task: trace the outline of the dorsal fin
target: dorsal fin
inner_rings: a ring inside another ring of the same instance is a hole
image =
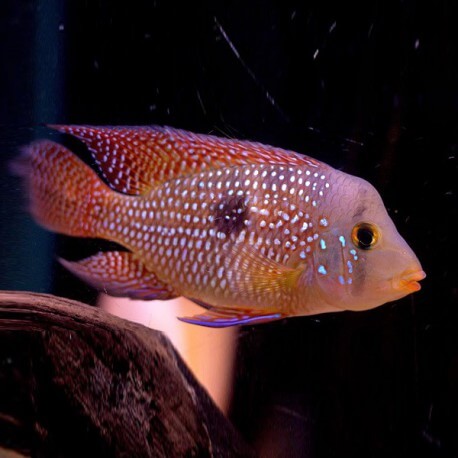
[[[117,191],[133,195],[144,194],[157,184],[171,179],[212,168],[253,163],[301,165],[311,167],[319,166],[319,162],[309,157],[293,152],[258,143],[217,137],[212,135],[197,134],[169,127],[151,126],[99,126],[49,125],[53,129],[75,136],[86,144],[102,174],[110,186]]]

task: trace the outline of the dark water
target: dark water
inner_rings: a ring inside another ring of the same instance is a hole
[[[107,1],[77,2],[2,0],[0,7],[0,146],[2,156],[0,214],[0,288],[45,291],[91,301],[96,295],[54,264],[53,253],[80,250],[64,239],[56,239],[35,226],[23,211],[18,181],[6,174],[5,163],[24,142],[48,133],[40,125],[48,122],[96,124],[164,124],[196,131],[252,139],[304,152],[370,181],[378,188],[398,228],[419,257],[428,276],[420,293],[372,311],[293,319],[269,325],[244,328],[240,333],[232,417],[236,426],[249,441],[274,456],[343,457],[458,456],[458,362],[457,239],[458,59],[458,7],[454,1],[427,3],[408,1],[351,3],[347,2],[253,1],[212,2],[142,1],[117,5]]]

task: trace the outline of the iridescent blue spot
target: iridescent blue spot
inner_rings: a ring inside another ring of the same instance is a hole
[[[353,267],[351,261],[347,261],[347,265],[349,273],[351,274],[353,271]]]
[[[346,241],[344,236],[339,236],[339,240],[342,245],[342,247],[345,247],[346,245]]]
[[[327,274],[327,270],[326,270],[325,266],[321,265],[318,268],[318,272],[323,275],[326,275]]]
[[[326,244],[325,240],[321,239],[320,242],[320,246],[322,250],[325,250],[326,248]]]
[[[345,284],[345,281],[343,276],[341,275],[337,278],[339,279],[339,283],[343,285]]]

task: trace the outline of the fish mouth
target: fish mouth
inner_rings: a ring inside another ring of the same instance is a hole
[[[419,270],[411,271],[407,271],[400,275],[398,278],[394,279],[394,283],[393,285],[394,289],[401,291],[405,291],[409,293],[415,292],[420,290],[421,288],[419,281],[423,280],[426,276],[426,273],[421,269]]]

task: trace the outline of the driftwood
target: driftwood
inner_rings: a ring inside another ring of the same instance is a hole
[[[0,292],[0,456],[123,456],[130,457],[153,456],[253,456],[251,451],[194,378],[165,336],[161,333],[110,315],[102,310],[73,301],[48,295],[14,292]]]

